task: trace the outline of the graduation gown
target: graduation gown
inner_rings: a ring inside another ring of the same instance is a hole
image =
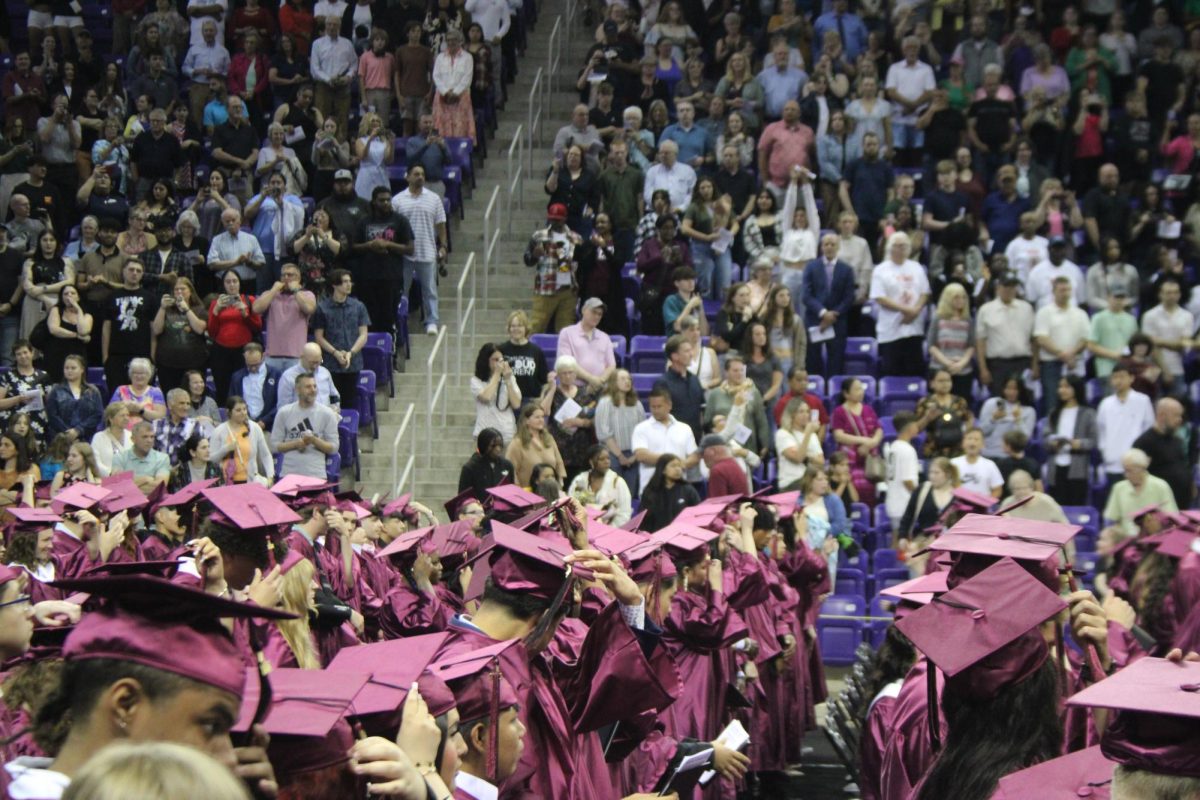
[[[720,720],[728,676],[716,656],[718,651],[744,639],[748,634],[748,627],[732,608],[721,590],[709,590],[702,594],[688,591],[677,592],[672,602],[670,613],[664,621],[664,643],[674,661],[682,682],[682,695],[660,715],[667,733],[677,739],[688,737],[703,741],[711,741],[719,732]]]
[[[768,601],[748,608],[742,612],[759,649],[755,661],[759,673],[758,684],[759,689],[750,715],[751,727],[751,769],[755,771],[782,771],[787,769],[787,732],[784,720],[789,707],[785,673],[792,667],[778,658],[782,653],[782,637],[791,633],[792,628],[788,618],[789,610],[781,599],[784,580],[774,561],[765,555],[759,554],[758,561],[770,591]],[[802,651],[797,651],[796,658],[802,657]]]
[[[881,800],[880,786],[883,752],[892,730],[892,716],[902,682],[897,680],[883,687],[873,700],[864,721],[859,744],[859,778],[858,782],[861,800]]]
[[[927,670],[930,662],[919,657],[904,679],[891,715],[890,735],[884,747],[880,783],[880,800],[909,800],[913,790],[929,770],[936,756],[932,748],[928,726]],[[938,713],[942,731],[941,742],[946,740],[946,723],[940,712],[940,698],[944,683],[944,678],[938,670],[936,677]]]
[[[609,800],[616,795],[611,786],[608,794],[595,794],[595,788],[576,784],[575,777],[585,766],[578,763],[578,736],[590,736],[600,746],[594,731],[645,711],[657,711],[673,699],[646,658],[635,635],[622,618],[617,603],[611,603],[579,640],[579,631],[570,625],[544,653],[532,655],[522,646],[509,647],[500,657],[500,671],[512,686],[519,700],[520,716],[527,730],[524,752],[513,774],[501,785],[501,797],[528,800]],[[455,619],[447,630],[451,635],[437,658],[472,651],[498,643],[462,619]]]
[[[455,615],[455,609],[444,603],[436,591],[431,594],[416,589],[404,578],[397,582],[382,601],[382,607],[378,615],[379,628],[385,638],[394,639],[445,631]]]

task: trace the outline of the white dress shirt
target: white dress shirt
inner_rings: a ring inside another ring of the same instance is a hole
[[[333,39],[326,36],[313,41],[310,67],[313,78],[319,82],[328,83],[338,77],[351,79],[357,74],[358,58],[351,40],[340,37]]]
[[[1121,460],[1124,454],[1133,447],[1134,441],[1154,424],[1154,412],[1152,404],[1147,395],[1131,389],[1123,402],[1114,394],[1104,398],[1099,405],[1097,413],[1098,444],[1106,472],[1119,473],[1123,471]]]
[[[673,167],[668,169],[663,163],[654,163],[645,174],[644,183],[644,198],[647,208],[651,207],[653,192],[660,189],[666,190],[669,194],[672,208],[686,208],[691,201],[697,178],[695,171],[691,166],[677,161]]]

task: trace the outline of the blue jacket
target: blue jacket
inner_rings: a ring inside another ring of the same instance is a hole
[[[100,428],[103,418],[104,402],[95,386],[88,385],[77,400],[65,384],[59,383],[50,388],[46,400],[46,409],[48,420],[48,434],[50,438],[71,429],[79,430],[79,440],[89,441],[92,434]]]
[[[253,420],[264,423],[268,429],[272,426],[277,408],[278,387],[281,377],[280,371],[270,367],[264,363],[262,367],[267,373],[263,387],[263,412]],[[247,369],[243,367],[234,373],[231,379],[230,388],[230,394],[242,395],[242,383],[249,373]]]
[[[840,335],[844,335],[847,314],[853,304],[855,296],[855,280],[853,270],[848,264],[840,260],[835,263],[833,275],[833,286],[829,285],[826,273],[824,257],[811,260],[805,267],[802,277],[802,298],[805,326],[819,325],[822,310],[836,311],[839,315],[838,321],[835,325]]]

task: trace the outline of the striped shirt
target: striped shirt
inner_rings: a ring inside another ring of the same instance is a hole
[[[412,230],[414,238],[414,251],[412,255],[405,257],[418,262],[436,262],[438,242],[436,224],[446,224],[446,216],[441,196],[431,190],[423,188],[419,194],[415,194],[410,190],[404,190],[392,198],[392,207],[398,213],[406,217]]]

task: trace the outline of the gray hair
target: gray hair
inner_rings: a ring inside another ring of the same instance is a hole
[[[640,122],[643,118],[643,113],[640,107],[636,106],[629,106],[623,110],[623,118],[629,117],[637,119]]]
[[[1122,457],[1121,462],[1123,467],[1133,467],[1145,469],[1149,468],[1151,460],[1147,454],[1142,450],[1138,448],[1130,448]]]
[[[573,356],[567,355],[559,355],[554,362],[554,367],[555,371],[569,370],[574,371],[578,371],[578,362]]]
[[[98,227],[99,221],[97,217],[93,215],[87,215],[82,218],[80,225],[81,228],[90,222]]]
[[[135,370],[143,369],[147,371],[152,379],[154,372],[154,367],[152,363],[148,358],[139,357],[130,360],[127,371],[131,378]]]
[[[270,136],[277,132],[282,133],[286,133],[284,126],[281,124],[276,122],[272,122],[267,129],[268,136]]]
[[[200,223],[197,214],[189,208],[181,213],[178,218],[175,227],[176,233],[181,233],[182,225],[186,224],[191,224],[197,233],[200,229]]]
[[[190,404],[191,400],[189,393],[185,390],[177,387],[168,391],[166,395],[166,399],[168,403],[172,403],[178,399],[181,400],[187,400]]]

